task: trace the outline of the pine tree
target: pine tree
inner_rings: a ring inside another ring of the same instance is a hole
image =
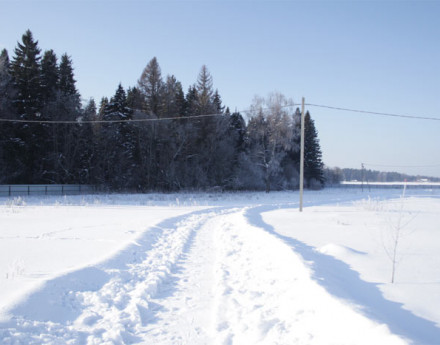
[[[309,112],[306,112],[304,120],[305,132],[304,155],[304,175],[306,182],[307,188],[319,188],[323,186],[324,180],[324,171],[323,173],[324,166],[322,160],[322,154],[319,142],[318,135],[314,123],[314,121],[311,117]]]

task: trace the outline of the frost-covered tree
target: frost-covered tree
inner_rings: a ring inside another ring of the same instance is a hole
[[[277,93],[273,93],[266,98],[256,97],[250,109],[249,114],[250,118],[248,126],[249,148],[249,152],[251,159],[258,168],[261,169],[266,192],[269,192],[272,186],[278,188],[282,185],[283,179],[281,174],[282,170],[281,163],[286,154],[286,151],[291,148],[292,144],[293,130],[293,124],[292,115],[289,111],[289,101],[284,95]]]

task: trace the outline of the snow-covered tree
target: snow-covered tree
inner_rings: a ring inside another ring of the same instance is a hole
[[[250,109],[249,114],[250,118],[248,126],[249,146],[249,152],[251,159],[257,167],[263,171],[264,184],[266,192],[270,192],[271,186],[279,187],[282,183],[282,178],[280,174],[282,170],[281,163],[286,154],[286,151],[292,146],[293,128],[293,115],[289,111],[289,101],[284,95],[277,93],[273,93],[266,98],[256,97]]]

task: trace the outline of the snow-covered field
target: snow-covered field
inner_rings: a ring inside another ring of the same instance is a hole
[[[56,197],[0,198],[0,344],[348,344],[440,344],[440,190],[407,190],[405,198],[401,198],[402,190],[361,190],[330,189],[306,193],[304,213],[298,213],[298,192],[261,193],[112,195]],[[394,281],[391,285],[393,260],[396,264]]]

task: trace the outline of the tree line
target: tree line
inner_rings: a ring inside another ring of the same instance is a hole
[[[190,189],[273,190],[298,188],[299,172],[300,113],[284,95],[275,93],[265,97],[256,97],[244,117],[240,112],[232,112],[224,106],[218,90],[214,89],[212,77],[206,66],[202,66],[196,81],[185,93],[181,83],[172,75],[163,76],[157,58],[151,59],[140,75],[137,85],[126,89],[120,84],[111,98],[103,97],[98,106],[92,98],[83,105],[76,84],[71,57],[64,53],[59,61],[53,50],[42,52],[29,29],[17,44],[12,59],[4,48],[0,56],[0,118],[16,121],[0,121],[0,183],[16,184],[53,183],[68,183],[91,184],[113,191],[170,191]],[[305,117],[305,183],[310,188],[321,188],[324,182],[324,170],[318,136],[313,120],[308,112]]]
[[[357,169],[346,168],[342,169],[335,169],[335,171],[339,171],[339,179],[342,181],[352,181],[385,182],[402,182],[406,180],[408,182],[416,182],[422,180],[428,180],[432,182],[440,182],[440,178],[431,177],[418,175],[410,175],[397,172],[385,172],[368,169]]]

